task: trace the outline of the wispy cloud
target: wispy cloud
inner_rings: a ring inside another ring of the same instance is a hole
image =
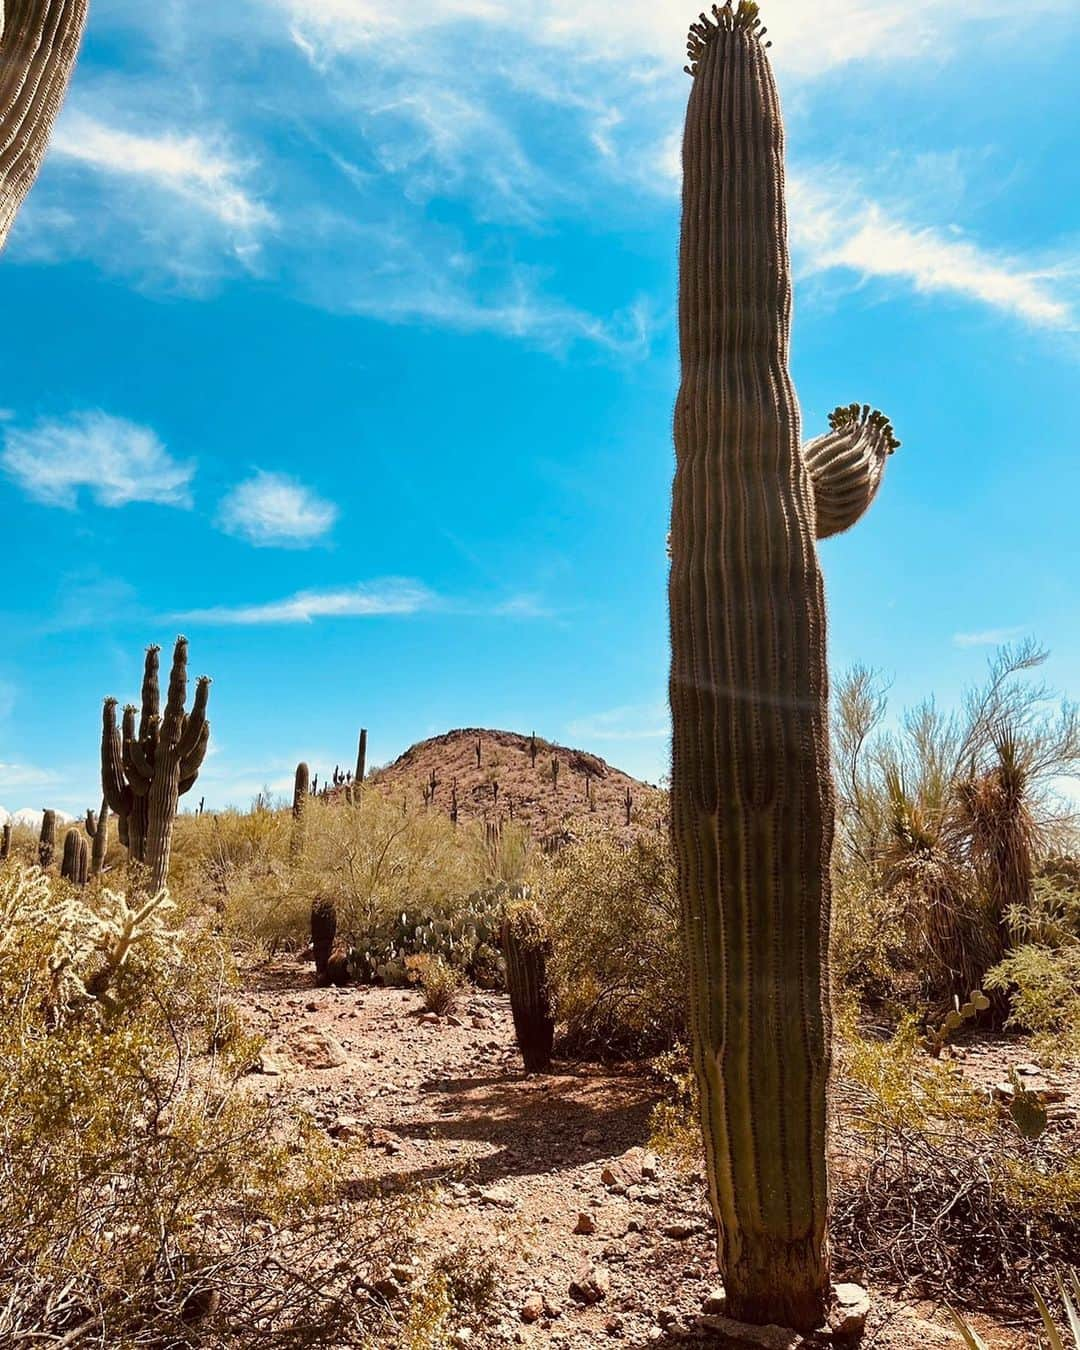
[[[334,590],[301,592],[281,600],[250,605],[213,607],[188,611],[170,617],[181,622],[214,626],[251,626],[308,624],[322,618],[363,618],[393,615],[412,615],[435,608],[438,602],[434,594],[418,583],[402,579],[390,579]]]
[[[1028,631],[1023,624],[980,631],[954,634],[952,639],[955,646],[962,648],[969,648],[985,646],[999,646],[1015,640]]]
[[[662,739],[671,735],[670,713],[666,704],[659,702],[653,704],[627,705],[591,715],[570,723],[567,729],[570,735],[587,740],[632,741]]]
[[[177,196],[231,228],[248,233],[275,225],[275,214],[243,184],[254,165],[231,154],[221,139],[202,134],[166,131],[156,135],[114,127],[86,113],[74,112],[60,119],[49,144],[52,154],[110,175],[143,179]]]
[[[1062,292],[1062,272],[990,250],[963,236],[957,229],[912,224],[891,214],[887,207],[847,191],[844,200],[812,181],[809,174],[795,175],[790,185],[792,236],[803,276],[842,268],[856,273],[861,279],[875,278],[905,282],[920,293],[951,295],[988,306],[1035,325],[1059,329],[1068,327],[1075,321],[1072,306]]]
[[[3,428],[4,449],[0,456],[0,465],[32,498],[47,505],[75,509],[81,488],[101,506],[116,508],[138,502],[184,507],[191,506],[189,486],[195,472],[194,464],[175,461],[152,429],[99,411],[82,411],[63,419],[45,419],[24,430],[9,424]]]
[[[307,548],[318,542],[333,528],[339,513],[336,505],[318,496],[313,490],[283,474],[259,471],[253,477],[237,485],[222,501],[217,522],[225,532],[241,537],[258,547]]]
[[[0,762],[0,792],[8,793],[15,791],[51,786],[59,780],[59,776],[53,771],[26,764],[13,762]]]

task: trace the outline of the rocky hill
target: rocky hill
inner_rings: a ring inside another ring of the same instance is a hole
[[[450,814],[455,806],[459,820],[514,821],[525,824],[538,839],[545,840],[580,831],[589,822],[629,832],[666,827],[666,799],[659,790],[619,770],[594,754],[508,731],[474,728],[457,730],[417,743],[391,764],[370,774],[368,783],[390,796],[403,795],[418,802],[430,798],[432,806]]]

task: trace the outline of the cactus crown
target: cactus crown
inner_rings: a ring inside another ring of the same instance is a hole
[[[896,438],[891,422],[885,415],[865,404],[853,404],[836,408],[829,416],[829,426],[834,431],[838,431],[865,426],[874,432],[880,433],[886,442],[889,455],[903,444]]]
[[[691,63],[684,68],[688,74],[696,75],[698,63],[709,45],[720,31],[742,32],[755,41],[761,42],[767,31],[760,21],[759,4],[752,0],[740,0],[737,6],[733,6],[733,0],[726,0],[722,6],[714,4],[712,8],[713,21],[703,12],[699,17],[699,21],[691,25],[687,41],[687,52]],[[767,48],[771,46],[771,40],[760,44]]]

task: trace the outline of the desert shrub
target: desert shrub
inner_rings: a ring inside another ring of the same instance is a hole
[[[424,996],[424,1010],[441,1016],[451,1013],[456,1009],[464,982],[462,973],[450,966],[441,955],[422,953],[406,957],[405,965],[410,982],[418,985]]]
[[[353,1204],[339,1190],[340,1152],[302,1115],[287,1115],[245,1089],[243,1075],[257,1049],[227,1007],[234,974],[229,954],[204,925],[181,924],[166,902],[132,901],[102,886],[78,892],[36,872],[8,865],[0,874],[0,1342],[154,1345],[200,1343],[246,1347],[267,1343],[359,1345],[370,1342],[381,1314],[365,1283],[390,1253],[405,1249],[406,1202]]]
[[[1007,1025],[1032,1034],[1034,1052],[1049,1063],[1077,1062],[1080,1058],[1080,941],[1056,947],[1028,944],[1016,948],[987,975],[987,988],[1001,991],[1009,996],[1011,1009]]]
[[[561,851],[551,862],[536,895],[549,924],[553,946],[549,975],[565,1051],[572,1054],[590,1053],[635,1056],[658,1053],[671,1047],[686,1031],[686,967],[670,842],[666,835],[648,835],[626,846],[610,834],[597,832]]]

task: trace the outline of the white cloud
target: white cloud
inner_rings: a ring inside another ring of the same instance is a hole
[[[283,474],[259,471],[253,477],[237,485],[222,501],[218,518],[219,524],[226,532],[243,538],[258,547],[309,547],[325,536],[332,528],[338,517],[338,508],[302,484]]]
[[[574,721],[567,728],[569,734],[587,740],[633,741],[659,739],[669,737],[671,733],[670,713],[666,703],[659,702],[654,704],[626,705]]]
[[[58,782],[58,775],[52,771],[25,764],[8,762],[0,762],[0,791],[7,793],[18,790],[47,787]]]
[[[953,634],[953,642],[955,646],[962,648],[970,648],[984,646],[1000,646],[1016,639],[1028,631],[1024,625],[1017,625],[974,632]]]
[[[202,134],[167,131],[157,136],[122,130],[85,113],[74,112],[61,118],[53,133],[49,149],[54,156],[75,161],[106,174],[143,179],[162,189],[169,191],[234,230],[250,234],[275,225],[275,215],[243,185],[243,179],[251,172],[252,164],[235,158],[220,140]]]
[[[119,507],[139,501],[182,507],[191,505],[189,486],[195,472],[194,464],[174,461],[152,429],[99,411],[83,411],[64,419],[43,419],[27,430],[9,426],[3,430],[4,447],[0,460],[3,469],[37,502],[74,510],[81,488],[102,506]]]
[[[374,617],[389,615],[410,615],[432,609],[438,604],[434,594],[418,583],[392,578],[378,582],[329,591],[306,591],[278,601],[239,606],[219,606],[189,611],[171,617],[181,622],[228,626],[246,626],[309,623],[321,618]]]
[[[921,294],[952,294],[996,309],[1037,326],[1066,329],[1073,321],[1073,310],[1061,287],[1062,275],[1053,268],[1042,268],[981,247],[958,232],[929,226],[913,225],[891,215],[885,207],[849,188],[836,188],[837,174],[803,171],[788,181],[792,243],[803,276],[839,268],[853,271],[860,276],[905,281]]]

